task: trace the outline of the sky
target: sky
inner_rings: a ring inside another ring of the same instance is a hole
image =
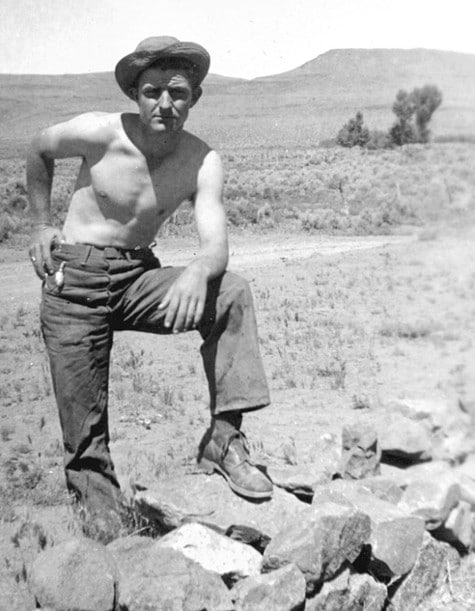
[[[24,0],[0,0],[0,73],[35,74],[57,74],[112,71],[120,58],[134,50],[140,40],[153,35],[168,35],[202,44],[211,54],[211,73],[246,78],[278,73],[295,68],[329,50],[336,48],[411,48],[422,47],[475,54],[474,18],[475,14],[475,0],[167,0]]]

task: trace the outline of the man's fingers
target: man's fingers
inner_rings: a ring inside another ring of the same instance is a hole
[[[174,296],[172,296],[167,306],[166,317],[165,315],[164,325],[166,328],[170,328],[175,320],[179,304],[178,299]]]
[[[158,306],[159,309],[164,309],[168,307],[170,302],[173,291],[174,286],[172,286],[167,292],[165,296]]]
[[[43,261],[43,265],[46,273],[50,274],[54,274],[54,268],[52,259],[51,254],[51,249],[52,243],[41,244],[41,249]]]
[[[187,313],[189,306],[189,300],[182,297],[176,315],[173,327],[173,332],[176,333],[184,330],[185,326],[185,322],[187,317]]]
[[[42,257],[40,249],[33,247],[29,251],[29,256],[33,266],[35,272],[40,279],[44,279],[45,274],[44,269],[43,257]]]
[[[198,300],[196,299],[190,300],[190,301],[186,315],[185,323],[184,327],[186,331],[190,329],[195,325],[196,312],[198,305]]]
[[[205,299],[199,299],[197,303],[194,316],[193,323],[193,327],[196,328],[200,322],[203,315],[205,303]]]

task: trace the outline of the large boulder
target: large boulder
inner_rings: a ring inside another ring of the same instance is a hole
[[[290,611],[301,609],[305,599],[306,587],[305,578],[299,569],[292,563],[269,573],[250,577],[237,583],[231,591],[231,595],[234,601],[236,611]]]
[[[324,583],[322,588],[315,597],[307,600],[305,611],[353,611],[361,609],[367,609],[373,611],[381,611],[384,606],[387,594],[387,589],[385,585],[374,580],[370,575],[353,573],[347,568],[334,578]]]
[[[436,529],[442,525],[448,517],[452,509],[456,506],[460,499],[460,487],[450,473],[445,475],[441,474],[438,477],[430,479],[426,478],[422,479],[414,479],[405,489],[398,505],[401,509],[411,514],[422,517],[425,521],[426,529],[431,530]]]
[[[431,433],[433,443],[432,456],[439,459],[459,461],[475,450],[475,437],[470,430],[470,415],[464,412],[463,405],[457,397],[438,396],[426,398],[409,398],[393,400],[384,406],[385,411],[394,413],[396,412],[424,425]]]
[[[403,491],[391,477],[385,477],[381,475],[376,475],[378,476],[368,477],[359,481],[359,484],[373,494],[373,495],[382,500],[393,504],[397,504],[401,498]]]
[[[274,570],[290,563],[295,564],[305,576],[308,593],[312,593],[320,583],[333,577],[340,569],[345,562],[353,562],[359,555],[363,546],[368,543],[370,535],[370,521],[368,517],[357,510],[332,503],[326,503],[312,507],[310,512],[290,518],[283,524],[282,528],[273,538],[265,550],[263,564],[263,572]]]
[[[42,607],[51,607],[57,611],[69,611],[73,609],[80,611],[114,611],[118,595],[118,586],[119,576],[117,566],[111,553],[101,544],[85,538],[80,538],[63,542],[40,553],[32,566],[29,579],[30,587],[37,602]]]
[[[181,552],[189,558],[197,562],[205,569],[219,573],[226,583],[231,583],[249,576],[259,574],[262,562],[262,555],[250,546],[225,536],[207,527],[197,523],[188,523],[167,534],[156,543],[157,547],[171,548]]]
[[[450,570],[450,575],[459,567],[460,559],[456,551],[447,544],[435,540],[429,533],[425,533],[423,542],[415,564],[409,574],[402,579],[391,599],[390,611],[416,611],[421,603],[444,582]]]
[[[269,501],[258,503],[250,502],[234,494],[222,477],[199,474],[182,474],[172,478],[160,480],[154,487],[136,494],[135,503],[137,510],[148,519],[156,523],[166,531],[171,530],[191,521],[204,524],[224,534],[232,531],[239,532],[239,538],[246,542],[258,539],[266,541],[277,533],[288,517],[294,517],[308,510],[308,506],[300,501],[294,495],[275,487],[273,496]]]
[[[432,440],[427,427],[421,422],[415,421],[404,415],[396,411],[382,411],[374,416],[374,425],[377,431],[380,446],[382,454],[382,460],[399,460],[405,463],[416,463],[421,461],[430,460],[432,456],[433,446]]]
[[[420,517],[410,515],[393,504],[380,499],[369,492],[362,483],[342,480],[335,480],[329,485],[320,486],[314,495],[313,506],[318,506],[323,503],[332,502],[353,508],[367,515],[371,521],[370,550],[371,555],[369,559],[371,571],[380,578],[392,580],[408,572],[414,564],[421,545],[424,531],[424,522]]]
[[[198,611],[202,609],[209,611],[232,611],[233,605],[228,589],[218,574],[205,569],[199,564],[173,549],[161,547],[155,541],[150,546],[136,540],[131,545],[117,544],[111,548],[120,571],[119,607],[132,611],[161,611],[165,609],[179,609],[183,611]]]

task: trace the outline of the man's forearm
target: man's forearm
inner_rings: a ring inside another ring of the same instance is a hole
[[[37,149],[33,148],[28,155],[27,160],[27,187],[31,214],[34,225],[51,224],[51,214],[50,210],[51,192],[54,170],[54,160],[43,156]]]
[[[190,264],[191,265],[201,265],[206,271],[208,281],[213,279],[223,274],[226,269],[228,262],[228,248],[227,244],[210,245],[201,249],[200,251]]]

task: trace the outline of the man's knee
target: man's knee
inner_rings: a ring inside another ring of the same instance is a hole
[[[221,286],[221,292],[227,294],[229,299],[234,302],[237,301],[246,305],[252,305],[252,293],[248,281],[239,275],[232,272],[225,272],[222,279]]]

